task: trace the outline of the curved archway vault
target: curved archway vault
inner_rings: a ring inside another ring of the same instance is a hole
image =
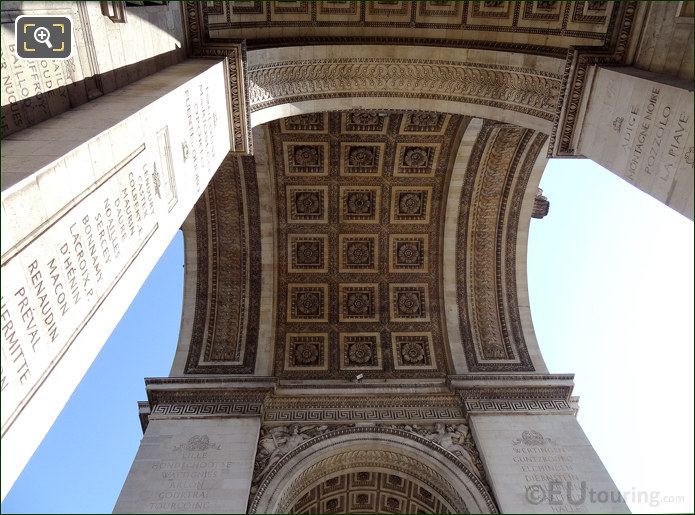
[[[692,6],[685,2],[184,2],[176,23],[167,7],[166,27],[179,26],[190,59],[109,94],[136,76],[98,64],[89,27],[102,27],[103,15],[125,23],[124,13],[92,12],[79,2],[78,47],[86,84],[66,80],[78,104],[101,94],[105,97],[11,138],[2,208],[9,213],[3,270],[3,333],[3,402],[3,448],[17,449],[18,460],[3,459],[3,478],[17,473],[55,416],[171,236],[193,206],[184,224],[186,265],[181,335],[170,377],[149,379],[140,417],[146,434],[115,511],[242,511],[246,508],[288,511],[495,511],[491,491],[500,510],[528,511],[523,488],[547,469],[524,456],[552,454],[553,477],[579,482],[589,476],[600,488],[613,485],[575,420],[571,375],[548,374],[533,332],[526,281],[526,248],[530,219],[549,210],[537,187],[548,156],[587,156],[692,219],[692,34]],[[49,116],[27,116],[32,99],[10,100],[13,130]],[[136,66],[149,74],[172,55],[149,55]],[[31,141],[50,141],[67,132],[46,155],[35,156]],[[108,34],[118,38],[141,26],[126,24]],[[23,65],[11,63],[20,93]],[[335,485],[350,485],[343,497],[332,494]],[[479,452],[489,478],[475,462]]]
[[[263,374],[286,378],[351,378],[359,369],[374,377],[437,377],[468,372],[545,371],[530,324],[524,264],[527,229],[545,159],[542,152],[548,137],[541,132],[501,122],[433,111],[353,110],[307,113],[270,122],[254,129],[255,157],[228,157],[186,224],[187,274],[184,303],[196,309],[186,310],[174,370],[188,374],[205,373]]]
[[[440,445],[437,437],[445,431],[438,426],[440,433],[430,428],[385,426],[367,427],[308,427],[303,428],[276,426],[263,431],[260,438],[257,464],[248,509],[250,513],[495,513],[497,509],[485,482],[484,473],[465,425],[460,425],[461,444],[450,444],[449,451]],[[277,453],[275,443],[285,435],[285,448],[283,453]]]
[[[186,31],[192,56],[223,58],[229,78],[229,124],[232,149],[185,224],[186,266],[182,327],[171,377],[147,380],[148,402],[142,405],[142,421],[151,437],[139,463],[150,458],[150,450],[175,462],[184,448],[221,471],[210,505],[222,511],[279,512],[529,512],[529,489],[546,478],[591,483],[602,489],[615,487],[575,419],[572,374],[548,374],[533,333],[526,280],[526,248],[530,219],[546,214],[549,206],[537,189],[548,156],[588,155],[638,185],[640,179],[624,174],[629,155],[596,154],[634,136],[635,111],[617,92],[630,90],[630,104],[643,106],[656,85],[645,74],[610,70],[639,60],[647,19],[661,18],[662,8],[632,2],[186,2]],[[661,84],[662,98],[684,107],[688,92]],[[122,511],[140,504],[134,478],[124,489]],[[584,508],[610,512],[627,510],[624,503],[609,507],[599,502]],[[692,177],[690,168],[681,165],[670,179]],[[692,165],[692,155],[681,149],[682,161]]]

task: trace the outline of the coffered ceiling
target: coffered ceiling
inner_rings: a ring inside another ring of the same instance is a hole
[[[614,2],[504,1],[463,2],[459,1],[429,1],[415,2],[407,1],[276,1],[186,2],[186,13],[191,41],[195,44],[213,44],[245,39],[250,48],[328,43],[364,43],[419,44],[513,49],[517,51],[560,56],[571,45],[601,46],[610,40],[615,20]]]
[[[462,129],[469,123],[467,118],[434,112],[389,113],[354,111],[300,115],[270,123],[277,211],[277,263],[275,372],[281,377],[355,376],[355,371],[369,371],[370,376],[441,374],[446,371],[440,308],[440,226],[443,192]]]
[[[431,487],[394,473],[375,472],[369,469],[345,474],[330,478],[311,488],[292,507],[291,513],[416,513],[420,514],[437,513],[451,513],[451,509],[438,493],[432,491]]]
[[[309,113],[273,121],[254,130],[254,156],[228,156],[195,209],[195,216],[187,227],[186,304],[196,306],[188,323],[185,313],[179,354],[187,354],[184,374],[270,374],[282,379],[353,379],[359,372],[370,378],[431,378],[466,372],[534,371],[540,363],[528,317],[524,270],[526,227],[530,218],[537,181],[545,161],[539,158],[548,136],[513,125],[452,114],[426,111],[353,110]]]

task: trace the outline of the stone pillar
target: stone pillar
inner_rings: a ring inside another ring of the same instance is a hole
[[[693,164],[695,157],[693,146],[693,86],[691,81],[681,81],[634,68],[606,68],[596,67],[591,75],[591,92],[582,112],[581,130],[575,151],[595,161],[645,192],[692,220],[693,216]]]
[[[486,403],[485,408],[493,411],[472,412],[469,417],[472,432],[501,513],[630,513],[619,491],[579,425],[574,415],[560,410],[552,414],[540,414],[532,408],[544,405],[556,409],[553,402],[517,401]]]
[[[150,419],[136,456],[114,509],[114,513],[245,513],[250,490],[257,444],[260,428],[260,417],[187,419],[181,418]]]
[[[157,72],[186,58],[184,27],[180,5],[176,3],[131,9],[125,23],[116,23],[102,13],[101,4],[120,4],[123,8],[123,2],[36,2],[4,1],[0,6],[0,64],[2,68],[3,86],[0,90],[3,137],[20,131]],[[43,16],[48,15],[66,15],[72,19],[73,49],[72,56],[65,60],[24,60],[16,56],[15,19],[21,15]]]
[[[145,434],[114,509],[114,513],[245,513],[249,497],[261,424],[262,407],[266,397],[274,388],[274,380],[267,378],[238,378],[232,381],[174,377],[146,379],[148,401],[140,403],[140,418]]]
[[[227,60],[198,59],[177,64],[122,89],[12,135],[3,141],[2,174],[2,294],[0,314],[2,327],[2,492],[3,498],[64,405],[226,155],[234,148]]]

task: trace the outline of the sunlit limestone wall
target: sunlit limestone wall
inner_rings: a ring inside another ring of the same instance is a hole
[[[195,419],[175,418],[157,419],[153,417],[149,422],[136,456],[114,509],[114,513],[245,513],[250,489],[257,443],[260,427],[260,417]]]
[[[2,85],[1,89],[2,111],[2,134],[6,136],[127,85],[184,59],[185,53],[181,9],[178,2],[171,2],[167,5],[130,7],[125,8],[125,23],[114,22],[102,12],[100,4],[110,4],[119,2],[1,2],[1,49]],[[69,15],[72,21],[74,42],[72,57],[66,60],[22,60],[15,55],[15,18],[20,15]]]
[[[692,220],[693,216],[693,165],[695,158],[693,147],[693,82],[687,83],[658,74],[630,67],[594,69],[591,93],[588,100],[577,148],[579,153],[590,158],[650,195]]]
[[[188,60],[11,136],[3,141],[2,196],[2,305],[2,496],[6,494],[66,402],[231,147],[228,117],[228,73],[225,60]]]
[[[514,414],[477,413],[470,416],[471,427],[489,480],[499,506],[501,513],[629,513],[629,509],[616,486],[581,428],[575,416],[570,414],[533,414],[529,412]]]

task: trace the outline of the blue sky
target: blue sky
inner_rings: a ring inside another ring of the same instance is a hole
[[[74,393],[42,443],[2,503],[2,513],[111,513],[138,447],[142,433],[137,413],[137,401],[146,399],[143,378],[169,375],[179,331],[183,286],[183,240],[179,231]]]
[[[551,372],[573,372],[580,401],[579,421],[634,512],[693,512],[693,223],[588,160],[551,160],[540,184],[551,203],[549,216],[531,222],[528,270],[532,315],[541,350]],[[111,513],[142,436],[135,402],[145,399],[143,377],[168,376],[178,336],[182,295],[183,245],[178,233],[47,436],[4,501],[2,513]]]

